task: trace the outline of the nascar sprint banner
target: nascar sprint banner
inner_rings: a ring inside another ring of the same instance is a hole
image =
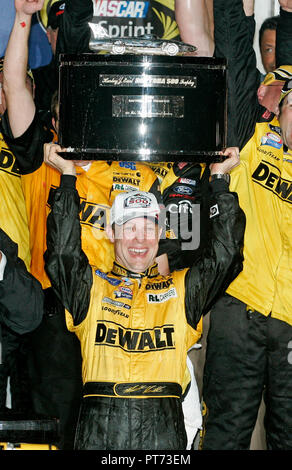
[[[99,24],[106,29],[110,37],[114,38],[119,37],[134,37],[146,34],[153,34],[161,38],[168,39],[179,39],[179,31],[175,19],[175,0],[93,0],[94,10],[94,15],[93,22]]]
[[[124,37],[135,37],[146,34],[153,34],[161,38],[168,39],[179,39],[179,31],[175,19],[175,0],[92,0],[93,4],[93,17],[92,22],[97,23],[104,27],[111,38]],[[51,6],[56,0],[45,0],[43,8],[39,16],[41,22],[46,28],[48,12]]]

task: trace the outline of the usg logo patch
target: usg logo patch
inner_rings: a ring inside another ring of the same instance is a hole
[[[174,287],[163,293],[148,293],[147,296],[147,302],[150,303],[163,303],[167,301],[172,298],[176,298],[177,297],[177,293],[175,288]]]

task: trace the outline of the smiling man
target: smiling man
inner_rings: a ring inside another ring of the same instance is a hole
[[[62,173],[60,186],[50,195],[51,210],[47,222],[47,250],[45,254],[46,268],[54,289],[66,308],[67,329],[75,332],[80,341],[83,361],[83,397],[75,441],[75,450],[91,450],[186,449],[187,440],[182,409],[182,396],[185,391],[185,380],[187,351],[198,339],[197,325],[202,315],[209,311],[210,306],[242,269],[242,251],[245,217],[238,204],[237,195],[228,191],[228,171],[239,162],[238,150],[229,149],[224,162],[212,164],[210,187],[212,194],[210,210],[211,231],[209,242],[200,259],[191,268],[173,272],[167,276],[159,275],[155,260],[161,231],[160,220],[162,212],[154,195],[144,191],[128,191],[116,196],[111,209],[107,233],[114,246],[115,260],[111,271],[105,272],[91,267],[81,245],[78,193],[75,188],[76,170],[72,162],[63,159],[57,154],[58,146],[46,145],[44,157]]]

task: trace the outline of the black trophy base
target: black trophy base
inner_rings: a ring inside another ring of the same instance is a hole
[[[182,161],[209,162],[218,161],[220,152],[225,146],[226,122],[226,64],[224,60],[215,58],[124,55],[112,55],[84,54],[78,56],[62,55],[60,61],[60,79],[59,102],[60,119],[59,126],[59,139],[61,146],[70,150],[64,157],[76,160],[109,160],[169,162]]]

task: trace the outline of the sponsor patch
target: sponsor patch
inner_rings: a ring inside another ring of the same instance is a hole
[[[178,179],[179,184],[180,183],[187,184],[192,186],[196,186],[197,182],[198,181],[186,178],[181,177],[181,178]]]
[[[122,302],[117,301],[112,299],[108,297],[104,297],[102,300],[103,303],[107,303],[115,306],[120,308],[131,309],[131,306]]]
[[[281,137],[277,134],[271,133],[273,132],[267,132],[261,139],[261,145],[265,145],[274,147],[275,148],[280,149],[282,146],[283,142]]]
[[[161,325],[148,330],[142,330],[130,328],[125,328],[121,325],[108,321],[101,321],[97,323],[95,342],[95,346],[107,346],[120,348],[130,353],[135,353],[153,351],[158,351],[162,349],[175,349],[174,325]]]
[[[136,170],[136,162],[134,162],[120,161],[119,164],[120,167],[133,170]]]
[[[132,290],[128,287],[121,286],[118,288],[119,289],[114,291],[115,297],[116,298],[123,298],[132,299],[133,295],[133,294]]]
[[[97,269],[95,272],[96,276],[97,275],[111,284],[111,285],[118,286],[122,281],[118,279],[114,278],[113,278],[109,276],[105,273]]]
[[[215,206],[210,207],[210,218],[212,218],[218,215],[219,215],[219,211],[218,204],[213,205]]]
[[[132,186],[127,184],[119,183],[115,183],[114,185],[113,183],[112,189],[113,191],[117,190],[118,191],[133,191],[137,190],[137,188],[136,186]]]
[[[151,207],[151,200],[147,195],[141,194],[136,194],[135,196],[131,196],[127,197],[124,201],[124,207],[128,207],[132,209],[139,208],[146,208]]]
[[[187,186],[180,185],[175,187],[173,189],[175,193],[186,195],[191,195],[193,193],[193,189],[191,187]]]
[[[177,293],[175,288],[173,287],[167,291],[163,293],[147,293],[147,302],[150,303],[163,303],[171,299],[171,298],[175,298],[177,297]]]

